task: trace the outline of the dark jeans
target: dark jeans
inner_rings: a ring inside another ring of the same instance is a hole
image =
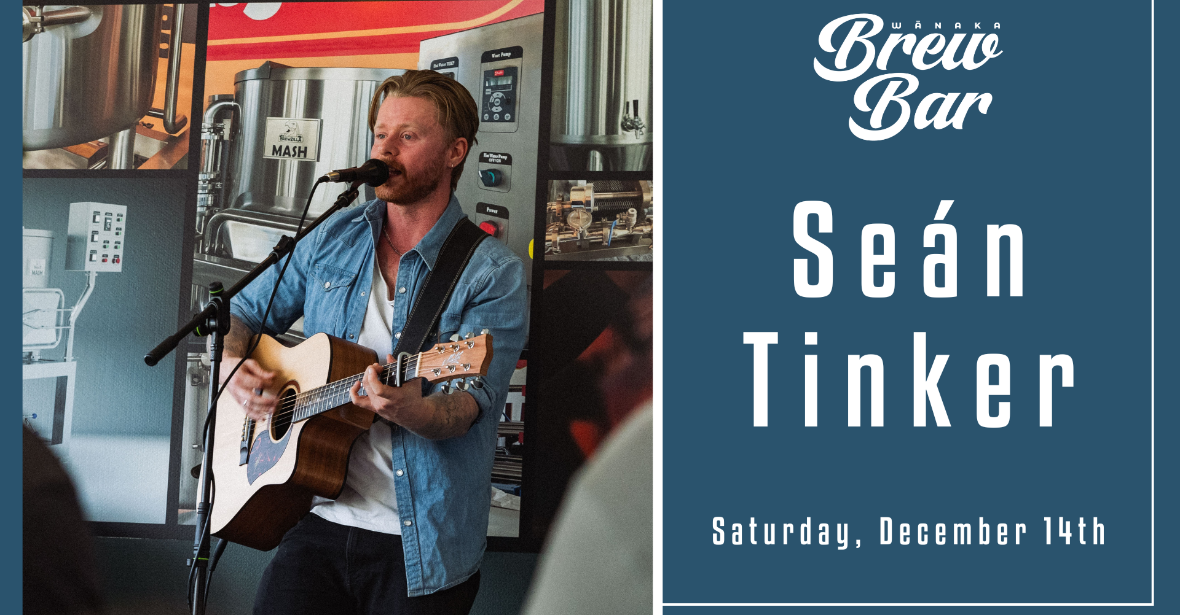
[[[473,604],[479,587],[479,572],[457,586],[420,597],[407,598],[407,585],[401,537],[336,524],[309,513],[284,536],[274,557],[264,572],[257,592],[254,615],[360,615],[364,614],[415,615],[466,615]]]

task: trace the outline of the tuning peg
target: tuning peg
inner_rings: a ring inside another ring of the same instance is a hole
[[[444,383],[440,389],[443,394],[450,394],[452,393],[452,389],[450,388],[449,383]]]
[[[475,335],[471,332],[466,332],[463,337],[465,339],[469,339],[473,337]]]
[[[466,391],[469,389],[469,385],[465,380],[460,380],[456,382],[457,388],[462,391]]]
[[[482,329],[480,334],[483,335],[485,335],[489,333],[489,330],[485,328],[483,329]]]
[[[461,339],[459,334],[457,333],[451,335],[449,339],[453,342],[457,342]]]
[[[478,389],[482,389],[484,385],[481,377],[476,377],[472,379],[471,378],[470,383],[471,387]]]

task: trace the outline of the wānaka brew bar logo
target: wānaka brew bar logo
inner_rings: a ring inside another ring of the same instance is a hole
[[[923,36],[921,22],[915,22],[911,33],[892,32],[883,41],[873,39],[884,31],[884,20],[873,14],[854,14],[835,19],[823,27],[819,35],[820,48],[829,55],[814,58],[814,70],[823,79],[834,82],[846,82],[862,77],[874,64],[878,70],[889,71],[891,60],[895,66],[905,61],[908,55],[914,69],[922,71],[940,68],[948,71],[961,68],[967,71],[975,70],[1003,53],[999,49],[999,22],[927,22],[933,31]],[[973,108],[979,114],[986,114],[994,99],[990,93],[956,92],[927,94],[913,110],[907,97],[919,91],[919,78],[906,72],[888,72],[866,79],[855,91],[853,104],[859,111],[872,114],[866,120],[849,117],[848,128],[858,138],[869,141],[881,141],[895,136],[911,122],[919,130],[932,126],[936,131],[950,126],[961,130]],[[901,113],[891,125],[883,126],[886,113],[895,105]],[[849,66],[849,55],[859,56],[864,56],[856,66]],[[837,30],[845,34],[837,49],[834,42]],[[890,22],[892,30],[903,30],[902,22]]]

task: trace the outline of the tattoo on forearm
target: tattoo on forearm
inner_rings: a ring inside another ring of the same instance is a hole
[[[231,316],[231,322],[230,333],[224,339],[224,350],[225,354],[235,357],[243,357],[248,349],[249,343],[254,333],[241,320],[236,317]]]
[[[470,428],[475,416],[469,409],[474,403],[474,398],[465,393],[457,393],[449,395],[437,393],[430,396],[429,400],[435,408],[433,424],[426,429],[429,433],[420,434],[426,437],[434,439],[442,439],[465,434]]]

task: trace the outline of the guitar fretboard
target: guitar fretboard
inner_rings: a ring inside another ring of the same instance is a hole
[[[293,422],[302,421],[350,402],[349,392],[353,385],[363,379],[363,374],[357,374],[298,394],[295,399]],[[418,354],[407,360],[404,365],[403,382],[417,377]],[[383,383],[388,384],[394,381],[393,372],[396,368],[396,364],[384,364],[379,377]],[[359,393],[364,394],[364,387],[362,386]]]

